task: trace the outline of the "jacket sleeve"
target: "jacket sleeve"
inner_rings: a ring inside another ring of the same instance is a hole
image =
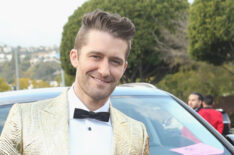
[[[18,104],[14,104],[16,105],[13,105],[10,111],[8,116],[1,134],[0,141],[0,154],[3,155],[17,155],[21,153],[22,151],[22,146],[21,127],[21,112],[20,107]]]
[[[217,130],[220,131],[218,132],[222,134],[223,132],[224,127],[222,114],[219,112],[217,113],[219,114],[217,118],[218,118],[217,126]]]

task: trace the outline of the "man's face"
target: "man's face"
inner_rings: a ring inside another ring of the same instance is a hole
[[[127,43],[123,40],[118,38],[114,38],[113,36],[106,32],[95,30],[90,30],[87,35],[87,39],[85,45],[82,46],[78,55],[76,50],[72,50],[70,54],[71,61],[73,66],[77,69],[76,73],[75,88],[76,93],[79,94],[79,98],[86,98],[90,99],[94,101],[106,100],[110,95],[118,83],[124,72],[127,66],[127,62],[125,56],[127,47]]]
[[[199,100],[199,96],[195,95],[196,94],[191,94],[188,99],[188,104],[191,108],[196,109],[194,108],[199,108],[201,106],[202,102],[203,101]]]

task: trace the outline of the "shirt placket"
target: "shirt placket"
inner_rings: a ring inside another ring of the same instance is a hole
[[[94,126],[95,128],[94,124],[91,119],[86,119],[85,122],[85,126],[86,136],[85,138],[86,144],[89,144],[85,146],[87,147],[85,148],[87,155],[93,155],[93,148],[95,148],[95,143],[94,145],[95,140],[93,135],[94,135],[95,130]]]

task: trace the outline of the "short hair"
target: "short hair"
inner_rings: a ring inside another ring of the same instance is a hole
[[[113,36],[117,38],[123,39],[127,44],[126,58],[127,58],[130,52],[131,46],[131,41],[135,33],[135,27],[131,20],[126,17],[122,17],[118,14],[114,14],[97,9],[95,11],[88,13],[84,15],[82,20],[82,24],[77,34],[75,41],[74,48],[78,50],[84,45],[87,38],[86,37],[89,31],[92,30],[99,30],[105,32],[107,32]]]
[[[199,100],[203,101],[204,100],[203,96],[199,93],[198,92],[194,92],[190,94],[197,95]]]
[[[212,105],[214,101],[214,99],[212,95],[206,95],[204,98],[204,100],[205,104],[210,105]]]

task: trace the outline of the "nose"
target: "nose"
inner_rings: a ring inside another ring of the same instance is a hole
[[[110,74],[110,68],[108,60],[104,59],[102,60],[104,61],[100,62],[98,70],[102,77],[108,77]]]

